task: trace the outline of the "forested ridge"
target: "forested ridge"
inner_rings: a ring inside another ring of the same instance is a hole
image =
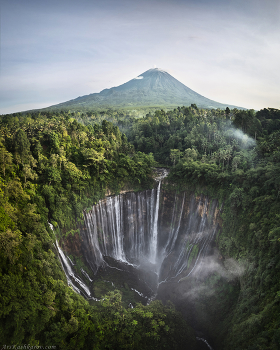
[[[143,151],[154,149],[154,156],[157,161],[172,166],[168,180],[171,188],[179,190],[193,190],[198,194],[202,193],[207,194],[212,198],[219,198],[224,205],[222,217],[222,232],[217,238],[217,245],[224,257],[234,258],[238,262],[242,272],[240,278],[240,290],[238,300],[228,315],[222,315],[216,312],[224,297],[222,292],[214,294],[210,299],[201,293],[200,302],[205,298],[205,307],[209,312],[209,318],[203,316],[201,305],[197,305],[197,313],[202,313],[201,321],[208,333],[220,340],[215,344],[222,349],[279,349],[280,345],[280,185],[280,111],[275,109],[266,109],[259,111],[212,111],[200,110],[194,106],[167,112],[159,111],[142,119],[137,120],[128,134],[136,149]],[[209,286],[216,285],[218,291],[221,284],[218,275],[209,277]]]
[[[191,343],[195,341],[192,331],[172,306],[163,306],[157,301],[146,307],[139,305],[133,309],[125,308],[121,300],[121,294],[117,291],[109,293],[96,305],[91,305],[81,296],[77,294],[68,286],[54,246],[55,238],[48,224],[49,220],[65,236],[74,233],[73,227],[82,220],[82,210],[104,196],[107,188],[116,193],[125,185],[135,189],[147,188],[153,183],[152,176],[153,156],[134,151],[133,146],[127,142],[126,136],[110,123],[105,121],[100,125],[85,127],[63,113],[43,115],[36,113],[31,116],[17,115],[1,117],[1,126],[0,163],[1,167],[0,192],[0,234],[1,256],[0,270],[1,278],[0,293],[1,297],[0,318],[0,343],[9,346],[29,344],[30,346],[49,345],[61,349],[80,349],[135,348],[160,349],[164,346],[181,348],[186,339]]]
[[[225,325],[213,311],[213,320],[205,320],[204,327],[216,337],[223,334],[221,349],[280,349],[280,284],[280,110],[266,109],[259,111],[201,110],[194,105],[167,111],[159,110],[142,118],[111,110],[100,112],[35,112],[2,116],[0,122],[1,133],[0,154],[0,194],[1,294],[0,320],[1,328],[0,343],[7,344],[55,345],[62,349],[96,349],[123,348],[140,349],[184,348],[195,349],[193,332],[171,306],[163,306],[157,301],[146,307],[139,304],[135,309],[127,309],[122,305],[120,292],[115,291],[107,295],[102,302],[92,305],[68,287],[54,246],[55,238],[48,224],[52,223],[60,237],[75,233],[75,229],[83,220],[82,211],[103,198],[107,190],[116,194],[125,187],[135,190],[153,187],[152,167],[158,165],[169,166],[171,170],[167,186],[178,191],[185,189],[207,194],[224,202],[222,234],[217,237],[217,244],[223,255],[236,259],[245,270],[240,279],[240,292],[238,300]]]
[[[258,111],[200,110],[194,106],[166,112],[162,110],[137,120],[128,133],[130,139],[137,149],[145,152],[149,149],[154,149],[154,156],[157,161],[172,166],[168,180],[171,188],[179,190],[194,190],[197,194],[204,193],[213,198],[219,198],[224,207],[222,217],[222,232],[217,238],[217,245],[224,257],[234,258],[238,262],[242,272],[240,278],[240,290],[238,300],[227,316],[215,312],[222,303],[223,293],[217,293],[210,298],[200,295],[200,301],[205,299],[205,308],[209,310],[210,318],[204,317],[200,305],[197,306],[197,313],[202,312],[201,321],[208,333],[220,340],[215,344],[222,349],[280,349],[280,187],[280,110],[269,108]],[[218,275],[209,277],[209,286],[216,285],[218,291],[221,284]]]

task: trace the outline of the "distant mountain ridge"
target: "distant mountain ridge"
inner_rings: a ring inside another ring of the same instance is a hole
[[[242,108],[240,107],[224,104],[211,100],[197,93],[186,86],[162,69],[154,68],[148,70],[137,77],[119,86],[103,90],[99,93],[94,93],[87,95],[62,103],[50,107],[69,108],[74,108],[83,107],[90,108],[111,107],[118,108],[133,107],[159,107],[164,106],[168,107],[187,106],[194,104],[201,108],[216,108],[225,109],[226,107],[233,108]]]

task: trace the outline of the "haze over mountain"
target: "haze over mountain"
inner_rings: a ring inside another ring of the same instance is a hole
[[[75,108],[84,107],[88,108],[111,107],[117,108],[118,107],[168,107],[187,106],[194,104],[201,108],[216,108],[225,109],[226,107],[233,108],[241,108],[235,106],[223,104],[209,99],[197,93],[186,86],[165,71],[158,68],[148,70],[137,77],[119,86],[103,90],[99,93],[95,93],[83,96],[77,98],[51,107],[68,108]]]

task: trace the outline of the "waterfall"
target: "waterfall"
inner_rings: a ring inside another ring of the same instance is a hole
[[[67,280],[68,285],[72,287],[74,291],[75,291],[80,294],[81,294],[87,298],[97,300],[96,298],[92,297],[91,298],[91,293],[87,285],[76,275],[71,266],[71,265],[74,266],[74,264],[69,256],[66,256],[63,251],[60,247],[57,240],[55,246],[58,252],[58,255],[64,272]],[[92,282],[92,281],[86,272],[82,269],[81,268],[81,272],[87,277],[90,282]],[[52,231],[54,232],[54,228],[52,224],[48,223]],[[71,264],[69,264],[68,260],[69,260]]]
[[[158,232],[158,216],[160,195],[161,179],[158,184],[156,202],[155,213],[153,219],[152,231],[152,235],[150,243],[150,261],[155,264],[157,259],[157,252]]]
[[[100,266],[104,265],[104,256],[109,256],[120,261],[131,264],[139,264],[143,258],[148,260],[153,264],[157,263],[158,229],[159,213],[161,189],[161,181],[160,179],[156,190],[149,190],[142,192],[121,194],[114,197],[108,197],[104,200],[102,200],[88,212],[84,212],[84,216],[86,225],[86,234],[83,241],[86,242],[87,258],[95,273]]]
[[[210,243],[212,241],[217,229],[217,225],[206,221],[213,216],[214,209],[216,209],[217,203],[213,202],[208,216],[207,211],[209,208],[207,197],[203,202],[200,200],[195,211],[194,206],[194,201],[192,201],[190,212],[193,214],[190,217],[181,247],[177,252],[177,258],[173,265],[171,278],[175,278],[187,270],[187,275],[179,279],[179,281],[191,275],[197,268],[201,261],[201,257],[205,256]]]
[[[97,222],[97,218],[102,217],[99,212],[100,206],[98,203],[95,209],[97,215],[91,215],[88,213],[84,214],[85,223],[87,230],[89,234],[85,235],[84,240],[85,238],[85,245],[89,248],[85,251],[86,253],[86,257],[92,270],[96,273],[98,267],[104,264],[103,256],[99,244],[98,229]],[[103,249],[102,249],[105,254],[107,253],[105,241],[105,235],[100,243]]]
[[[177,193],[164,189],[162,177],[157,178],[157,185],[153,189],[140,192],[129,192],[107,197],[101,200],[89,210],[83,211],[85,226],[80,231],[82,257],[95,275],[101,267],[108,267],[123,272],[130,270],[136,271],[135,276],[148,287],[149,293],[143,295],[140,284],[135,288],[129,285],[130,290],[149,302],[163,291],[184,289],[187,284],[178,284],[193,277],[196,281],[205,266],[202,261],[211,254],[212,244],[219,227],[217,219],[220,211],[217,200],[210,201],[205,195],[197,196],[183,192]],[[59,257],[69,285],[77,292],[90,299],[98,300],[91,296],[90,283],[94,283],[91,273],[81,269],[80,277],[76,274],[77,266],[73,262],[62,250],[56,242]],[[213,349],[205,339],[196,337],[198,341],[203,341],[209,349]],[[121,263],[111,264],[112,258]],[[125,263],[133,266],[124,266]],[[134,306],[130,302],[130,307]]]
[[[185,192],[184,195],[181,207],[179,219],[176,228],[176,219],[175,210],[177,207],[177,205],[178,197],[176,193],[175,198],[174,205],[172,214],[171,227],[170,234],[169,234],[167,242],[164,248],[165,255],[168,255],[173,249],[176,242],[179,230],[181,225],[181,221],[184,207],[185,199]]]
[[[104,257],[109,256],[119,261],[153,271],[158,275],[158,283],[176,280],[178,282],[197,272],[202,260],[208,253],[209,247],[214,238],[218,226],[215,221],[217,213],[217,200],[210,203],[207,197],[202,196],[198,198],[193,196],[187,197],[186,193],[174,194],[174,199],[170,198],[170,203],[166,203],[166,195],[173,197],[161,189],[162,178],[159,178],[157,188],[136,193],[130,192],[113,197],[108,197],[94,206],[90,212],[84,212],[87,231],[83,233],[83,240],[87,260],[95,273],[101,265],[105,264]]]
[[[57,241],[56,242],[56,246],[58,250],[62,265],[64,271],[67,279],[68,285],[70,285],[77,293],[85,295],[86,297],[90,297],[91,295],[89,288],[86,285],[79,277],[77,277],[68,261],[68,260],[64,253],[60,247]],[[75,285],[74,281],[75,282],[77,283]]]
[[[218,229],[217,218],[219,212],[217,200],[209,203],[209,199],[204,196],[197,197],[183,193],[176,193],[162,189],[162,178],[167,175],[163,173],[157,180],[157,188],[140,192],[130,192],[108,197],[100,201],[89,210],[84,211],[85,228],[81,232],[81,245],[84,259],[95,275],[100,267],[108,266],[122,271],[122,268],[110,266],[106,263],[106,257],[112,258],[122,263],[132,265],[145,273],[143,276],[149,276],[149,280],[143,280],[155,292],[160,284],[170,282],[180,282],[192,275],[199,273],[202,262],[205,256],[209,255],[211,244]],[[90,296],[90,290],[81,279],[82,277],[88,283],[93,281],[85,271],[81,271],[81,278],[76,276],[72,268],[73,262],[65,256],[61,248],[57,245],[64,270],[69,284],[80,293]]]
[[[207,341],[207,340],[204,339],[199,337],[196,337],[196,339],[204,342],[210,350],[214,350],[213,349],[209,344]]]

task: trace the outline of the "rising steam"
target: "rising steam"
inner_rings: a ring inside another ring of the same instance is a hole
[[[229,136],[230,136],[238,140],[241,147],[245,149],[253,147],[256,145],[256,141],[252,138],[243,132],[242,130],[234,128],[233,126],[232,126],[225,130],[226,135]]]

